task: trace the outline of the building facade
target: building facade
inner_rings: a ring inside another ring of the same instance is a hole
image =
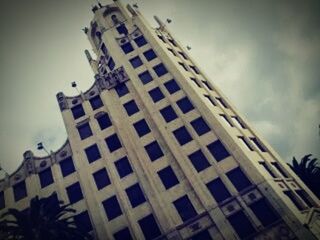
[[[69,97],[61,93],[56,94],[68,136],[67,141],[60,149],[46,157],[35,157],[31,151],[25,151],[23,164],[12,174],[0,182],[0,214],[8,208],[26,209],[31,198],[37,195],[44,197],[56,193],[55,197],[73,206],[79,214],[75,218],[76,222],[98,239],[204,239],[317,239],[320,235],[319,201],[316,197],[291,170],[267,142],[258,135],[217,87],[199,68],[182,45],[178,42],[159,18],[155,17],[158,27],[152,28],[137,9],[130,6],[124,7],[119,0],[105,6],[93,6],[94,17],[89,27],[84,30],[92,46],[95,58],[86,50],[86,55],[96,77],[91,88],[77,96]]]

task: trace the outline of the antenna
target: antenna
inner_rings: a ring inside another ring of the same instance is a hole
[[[72,87],[76,89],[79,94],[81,94],[81,93],[77,87],[77,84],[74,80],[71,84]]]
[[[44,150],[49,156],[50,154],[45,147],[42,142],[39,142],[37,145],[37,149],[40,150]]]

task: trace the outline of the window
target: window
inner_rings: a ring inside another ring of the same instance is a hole
[[[128,115],[130,116],[136,113],[137,112],[139,112],[139,109],[134,100],[132,100],[128,102],[123,105]]]
[[[270,205],[268,201],[264,198],[261,199],[255,202],[249,206],[254,213],[262,224],[265,227],[273,223],[279,219],[279,216]]]
[[[228,126],[233,127],[232,123],[231,122],[226,115],[222,114],[220,114],[220,116],[224,123],[226,123]]]
[[[134,50],[130,42],[128,42],[122,45],[121,46],[122,49],[125,54],[132,52]]]
[[[146,199],[140,187],[139,183],[137,183],[133,185],[125,190],[131,204],[132,208],[134,208],[143,203],[146,202]]]
[[[266,152],[265,148],[264,148],[260,142],[260,140],[259,142],[256,138],[252,137],[250,139],[261,152]]]
[[[131,235],[130,231],[128,227],[126,227],[124,228],[113,234],[113,235],[115,239],[116,240],[133,240],[132,236]]]
[[[167,123],[172,121],[178,117],[177,115],[171,106],[168,106],[160,110],[160,112],[162,116]]]
[[[102,114],[97,117],[97,121],[99,125],[101,130],[105,129],[113,125],[112,124],[112,123],[110,119],[108,114],[106,113],[104,113]]]
[[[110,221],[115,218],[121,215],[122,215],[122,211],[116,196],[115,195],[103,201],[102,204],[103,206],[108,219]]]
[[[302,204],[300,203],[295,195],[292,191],[284,191],[284,193],[291,201],[297,208],[298,210],[302,211],[304,208]]]
[[[81,104],[77,105],[71,108],[71,109],[74,119],[77,119],[85,115],[84,109],[83,108]]]
[[[129,60],[131,64],[134,68],[136,68],[142,65],[143,63],[139,56],[137,56]]]
[[[213,90],[213,89],[207,81],[202,81],[202,83],[208,88],[206,89],[212,90]]]
[[[166,43],[166,41],[165,41],[163,36],[159,35],[158,34],[158,38],[163,42]]]
[[[252,185],[250,181],[247,177],[239,167],[236,168],[226,173],[227,176],[234,186],[239,192]]]
[[[2,190],[0,193],[0,210],[4,208],[5,208],[5,200],[4,193]]]
[[[208,230],[206,230],[208,229],[204,230],[192,236],[191,240],[211,240],[213,239],[210,234]]]
[[[190,101],[187,97],[185,97],[181,99],[176,102],[179,107],[183,113],[186,113],[194,109],[194,107]]]
[[[89,163],[91,163],[95,161],[100,158],[101,158],[101,157],[97,144],[94,144],[90,146],[85,149],[85,152]]]
[[[317,207],[316,204],[314,204],[306,192],[307,191],[301,190],[296,190],[296,192],[302,200],[306,203],[309,208],[316,207]]]
[[[107,56],[108,55],[108,51],[104,43],[102,43],[101,48],[102,51],[105,56]]]
[[[198,150],[196,151],[188,156],[188,157],[196,170],[198,171],[196,172],[200,172],[207,168],[211,166],[207,159],[201,150]]]
[[[150,61],[157,57],[157,56],[153,50],[151,49],[148,50],[143,53],[145,57],[148,61]]]
[[[93,173],[93,177],[98,190],[99,190],[111,184],[111,182],[109,178],[108,174],[105,168],[103,168]]]
[[[235,231],[241,239],[247,238],[249,236],[257,232],[248,218],[244,213],[243,211],[238,211],[238,212],[228,217],[228,220],[234,229]]]
[[[158,159],[164,155],[157,141],[153,141],[153,142],[149,144],[144,147],[151,161],[154,161]]]
[[[138,221],[138,223],[141,229],[146,240],[150,240],[155,238],[161,235],[161,232],[159,228],[153,215],[151,214],[143,218]]]
[[[288,178],[288,175],[287,174],[279,164],[278,162],[271,162],[272,165],[280,172],[283,177]]]
[[[43,171],[39,173],[39,176],[41,188],[43,188],[53,183],[54,182],[52,174],[51,168],[48,168]]]
[[[179,128],[174,131],[173,132],[173,133],[175,137],[181,146],[182,145],[183,145],[193,140],[191,136],[185,127],[184,126]]]
[[[196,119],[192,121],[191,120],[191,124],[192,126],[199,136],[200,136],[210,131],[211,130],[209,126],[207,124],[203,119],[204,118],[200,117]]]
[[[122,147],[122,146],[118,137],[117,134],[114,134],[110,136],[105,139],[105,141],[108,147],[110,152],[113,152]]]
[[[161,63],[157,65],[153,67],[153,68],[156,73],[158,77],[160,77],[167,73],[168,72],[165,66]]]
[[[167,49],[171,52],[173,56],[177,56],[173,49],[169,48]]]
[[[153,79],[149,72],[147,71],[144,72],[138,75],[140,79],[143,84],[146,84],[152,81]]]
[[[170,165],[167,167],[157,172],[163,184],[166,189],[169,189],[174,186],[180,183],[179,182],[179,181]]]
[[[147,42],[143,35],[142,35],[138,37],[134,39],[134,40],[138,47],[142,47],[143,45],[147,44]]]
[[[80,184],[81,183],[77,182],[67,187],[66,189],[70,204],[71,204],[75,203],[83,199],[83,196]]]
[[[173,78],[172,80],[170,80],[165,83],[164,84],[164,85],[170,94],[172,94],[180,90],[180,87],[179,86]]]
[[[216,99],[220,104],[222,106],[225,108],[229,108],[228,107],[222,98],[218,97],[216,97]]]
[[[172,39],[168,39],[169,42],[176,47],[177,47],[177,46],[176,42]]]
[[[79,214],[75,215],[74,218],[75,223],[78,229],[81,229],[81,231],[88,232],[92,231],[93,229],[91,221],[89,215],[87,211],[84,211]]]
[[[99,95],[98,95],[94,97],[89,100],[90,103],[93,110],[97,109],[103,106],[102,100],[101,99]]]
[[[208,183],[206,185],[214,199],[215,199],[217,203],[220,203],[225,200],[231,197],[231,196],[230,192],[229,192],[220,178],[216,178]]]
[[[183,52],[178,51],[178,52],[186,61],[188,59],[185,53]]]
[[[240,121],[239,117],[235,116],[233,116],[231,117],[234,123],[238,125],[238,127],[245,129],[246,128],[244,124]]]
[[[181,62],[178,62],[180,66],[184,68],[185,71],[189,71],[188,70],[185,64]]]
[[[159,101],[164,98],[164,96],[159,87],[157,87],[149,91],[149,95],[150,95],[154,103],[158,102]]]
[[[201,88],[201,86],[196,79],[191,77],[192,78],[190,78],[193,83],[199,88]]]
[[[134,127],[139,137],[141,137],[147,134],[151,131],[148,125],[144,119],[141,120],[133,124]]]
[[[194,66],[190,65],[190,67],[196,74],[200,74],[199,70]]]
[[[107,64],[111,72],[114,68],[115,66],[115,63],[112,57],[111,56]]]
[[[85,139],[91,136],[92,136],[92,132],[89,124],[88,122],[84,124],[81,124],[83,125],[77,127],[81,140]]]
[[[75,173],[75,168],[73,162],[72,157],[69,157],[63,160],[59,163],[60,167],[63,177],[65,177],[73,173],[74,171]]]
[[[269,167],[266,162],[259,162],[270,175],[274,178],[276,178],[275,174],[273,173]]]
[[[184,222],[198,215],[192,204],[190,200],[187,195],[184,195],[184,196],[174,201],[173,203],[181,218],[183,222]]]
[[[211,105],[216,106],[216,105],[212,99],[209,95],[204,95],[205,98]]]
[[[13,188],[14,198],[16,202],[26,197],[27,195],[27,191],[25,181],[21,181],[23,182],[20,182],[14,185]]]
[[[220,140],[217,140],[208,145],[207,146],[208,149],[212,155],[218,162],[224,159],[229,156],[230,156],[229,152],[226,149]]]
[[[120,159],[115,162],[115,165],[118,172],[120,178],[122,178],[132,173],[133,171],[131,166],[127,157],[124,157]]]
[[[122,83],[117,84],[115,87],[115,89],[119,97],[121,97],[129,93],[129,91],[125,83],[122,82]]]
[[[254,150],[251,145],[247,142],[244,136],[240,136],[238,137],[243,145],[244,146],[249,150],[251,151],[255,151]]]
[[[117,30],[119,34],[123,34],[127,35],[128,33],[128,31],[125,25],[125,24],[122,23],[121,25],[116,28],[116,30]]]

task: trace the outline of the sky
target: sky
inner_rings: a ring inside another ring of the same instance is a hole
[[[246,0],[123,0],[124,3],[138,3],[139,9],[154,27],[153,14],[164,20],[169,18],[173,21],[167,27],[184,46],[191,46],[190,53],[198,65],[225,94],[253,127],[280,155],[286,161],[291,161],[293,156],[300,158],[309,152],[320,159],[320,138],[319,134],[320,112],[320,1]],[[36,144],[42,141],[48,150],[56,150],[66,141],[66,133],[55,95],[61,91],[68,95],[78,94],[71,86],[71,81],[76,81],[80,90],[86,91],[94,81],[93,74],[84,54],[85,49],[92,49],[81,28],[89,25],[93,15],[90,9],[95,0],[28,0],[20,1],[2,0],[0,4],[0,27],[1,31],[0,46],[0,142],[0,165],[11,174],[22,162],[22,154],[27,150],[32,150],[36,156],[46,155],[36,149]],[[102,5],[109,2],[101,0]]]

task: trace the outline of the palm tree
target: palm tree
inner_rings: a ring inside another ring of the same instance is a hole
[[[5,236],[0,239],[16,240],[59,240],[63,239],[68,240],[88,240],[93,238],[89,234],[84,232],[77,227],[73,219],[74,215],[76,211],[70,207],[70,204],[64,205],[62,201],[57,200],[54,192],[51,196],[41,199],[37,196],[30,200],[30,205],[28,209],[21,211],[14,209],[8,209],[8,211],[1,216],[2,221],[0,221],[0,236]]]
[[[320,197],[320,168],[318,163],[317,158],[311,158],[312,154],[308,154],[303,157],[300,162],[297,161],[295,157],[293,157],[292,164],[288,164],[290,167],[301,179],[319,199]]]

